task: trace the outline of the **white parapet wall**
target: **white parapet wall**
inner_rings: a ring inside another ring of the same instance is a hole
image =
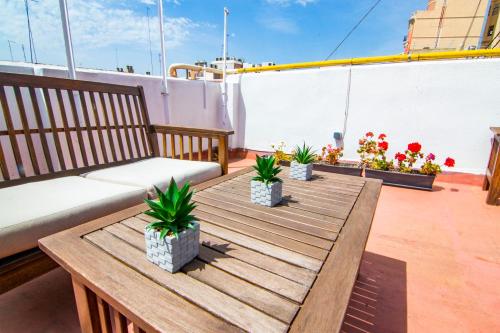
[[[233,126],[238,131],[234,142],[241,147],[257,150],[270,150],[270,144],[284,140],[290,148],[304,141],[319,150],[328,143],[334,143],[333,132],[343,132],[346,110],[347,94],[350,89],[346,127],[344,159],[357,160],[358,139],[368,131],[387,134],[390,146],[388,155],[391,159],[396,152],[405,150],[408,143],[416,141],[421,143],[425,152],[435,154],[441,162],[449,155],[456,159],[456,171],[476,173],[484,173],[489,154],[491,134],[489,126],[500,126],[500,59],[474,59],[470,60],[459,60],[370,65],[234,75],[230,76],[229,82],[240,83]],[[351,71],[351,82],[349,90],[349,71]]]

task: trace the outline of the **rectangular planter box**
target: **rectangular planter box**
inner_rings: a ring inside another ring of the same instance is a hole
[[[332,165],[324,163],[313,163],[313,170],[341,174],[361,177],[363,169],[355,164],[351,164],[345,163],[338,165]],[[290,161],[280,161],[280,165],[285,166],[290,166]]]
[[[365,171],[365,177],[369,178],[373,178],[383,180],[383,185],[388,185],[407,188],[423,190],[431,191],[435,179],[435,175],[427,175],[408,173],[403,173],[370,169],[366,168]]]
[[[160,239],[160,232],[152,230],[145,230],[145,235],[147,259],[161,268],[170,272],[174,273],[181,269],[186,264],[195,258],[199,252],[199,243],[200,227],[198,222],[192,222],[194,229],[187,229],[181,232],[178,239],[172,236],[168,236],[163,239]]]

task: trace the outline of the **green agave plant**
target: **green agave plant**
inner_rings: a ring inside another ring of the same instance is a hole
[[[293,156],[293,160],[301,164],[307,164],[311,163],[316,160],[316,155],[313,151],[311,146],[307,146],[306,147],[305,142],[302,147],[298,146],[295,148]]]
[[[151,209],[144,213],[159,220],[151,223],[147,225],[147,231],[152,229],[160,231],[160,239],[164,239],[168,235],[173,235],[178,238],[179,233],[188,228],[194,228],[193,222],[199,220],[194,216],[190,214],[196,206],[191,200],[193,193],[189,191],[190,186],[187,182],[179,191],[179,189],[173,177],[167,190],[163,192],[155,186],[156,191],[158,195],[158,201],[145,199],[145,201]]]
[[[257,173],[257,176],[253,177],[253,180],[262,182],[269,186],[270,183],[281,182],[283,181],[277,176],[282,170],[279,166],[275,166],[276,161],[274,156],[262,156],[264,157],[256,156],[256,165],[253,166]]]

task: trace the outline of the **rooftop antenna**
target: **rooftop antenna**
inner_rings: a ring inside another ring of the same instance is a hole
[[[26,55],[25,48],[24,44],[21,44],[23,54],[24,60],[24,62],[28,62],[27,61]]]
[[[11,40],[8,40],[9,48],[11,59],[12,63],[14,60],[12,51],[12,47],[11,44],[16,44],[16,42]]]
[[[152,46],[151,37],[150,22],[149,7],[147,7],[147,20],[148,30],[149,48],[150,57],[151,67],[151,75],[154,75],[153,61]]]
[[[31,26],[29,9],[29,5],[28,0],[24,0],[25,4],[25,8],[27,19],[28,28],[28,32],[30,51],[30,55],[31,63],[37,63],[37,59],[34,41]],[[37,0],[29,0],[31,1],[38,2]]]

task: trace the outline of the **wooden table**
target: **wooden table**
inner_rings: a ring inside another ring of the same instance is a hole
[[[82,332],[125,332],[127,324],[136,331],[157,332],[226,332],[240,331],[263,332],[339,332],[369,233],[381,186],[380,181],[320,172],[315,172],[311,182],[294,181],[287,177],[288,167],[282,173],[284,181],[284,200],[281,205],[271,208],[250,204],[249,182],[253,172],[249,169],[215,179],[198,186],[194,198],[197,203],[196,214],[201,221],[200,256],[175,274],[168,273],[146,260],[143,230],[150,218],[142,213],[148,207],[139,205],[39,240],[40,247],[72,275],[74,290]]]

